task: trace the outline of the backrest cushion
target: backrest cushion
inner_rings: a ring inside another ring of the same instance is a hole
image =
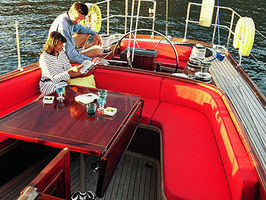
[[[40,93],[39,86],[39,82],[41,74],[41,73],[40,69],[29,72],[26,72],[26,73],[15,77],[8,80],[0,83],[0,95],[1,99],[0,104],[0,110],[2,111],[19,103],[26,100],[31,97],[36,95]]]
[[[221,97],[214,91],[198,84],[194,84],[186,83],[171,79],[166,78],[162,82],[161,97],[161,101],[184,106],[200,111],[208,118],[214,133],[214,136],[218,147],[232,195],[232,199],[254,199],[256,195],[258,183],[254,168],[251,164],[249,158],[240,138],[227,109]]]
[[[99,88],[109,89],[112,90],[127,93],[138,95],[144,98],[148,98],[155,99],[159,100],[160,96],[161,80],[163,79],[160,77],[150,75],[133,73],[130,72],[117,70],[118,71],[105,69],[98,68],[94,71],[94,75],[96,83],[96,87]]]
[[[156,50],[159,52],[157,56],[159,59],[159,57],[166,58],[175,58],[175,54],[174,51],[171,46],[169,48],[169,43],[159,43],[157,46],[157,42],[152,42],[148,43],[144,41],[137,41],[136,43],[136,47],[141,48],[149,49],[153,49],[156,45],[155,51]],[[174,45],[178,55],[178,59],[184,61],[188,61],[189,59],[189,57],[192,51],[192,48],[188,46],[182,45]],[[126,39],[122,41],[121,46],[121,50],[123,51],[128,45],[128,40]],[[133,41],[131,41],[131,47],[133,47]]]

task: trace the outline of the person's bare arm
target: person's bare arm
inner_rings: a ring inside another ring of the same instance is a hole
[[[84,65],[81,65],[73,67],[72,68],[68,70],[68,73],[72,79],[73,78],[83,75],[82,74],[80,71],[80,70],[83,66]]]

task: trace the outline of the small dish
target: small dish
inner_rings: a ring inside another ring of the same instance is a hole
[[[116,114],[117,110],[117,108],[111,107],[106,107],[104,110],[104,114],[110,116],[114,116]]]
[[[53,96],[44,96],[43,99],[43,103],[46,104],[53,104],[54,100],[55,97]]]

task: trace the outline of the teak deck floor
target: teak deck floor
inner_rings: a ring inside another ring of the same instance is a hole
[[[232,65],[226,57],[222,62],[216,60],[212,62],[212,67],[211,65],[210,71],[215,82],[217,86],[225,92],[232,102],[249,135],[249,139],[255,148],[256,152],[259,157],[261,162],[264,169],[266,168],[266,115],[266,111],[257,98],[254,93]]]
[[[124,155],[124,156],[121,162],[112,179],[104,197],[102,198],[98,198],[96,199],[111,200],[125,200],[123,199],[131,200],[135,199],[142,200],[156,200],[158,195],[158,184],[159,184],[157,172],[159,171],[158,164],[157,162],[145,157],[142,157],[136,154],[128,153]],[[85,156],[86,164],[86,190],[96,191],[96,186],[97,182],[98,174],[92,170],[91,165],[98,159],[91,156]],[[71,189],[72,193],[79,189],[79,156],[78,159],[70,165],[71,177]],[[149,168],[144,165],[149,162],[153,162],[154,166],[153,168]]]
[[[141,200],[141,199],[145,200],[149,199],[154,200],[158,199],[158,194],[159,178],[158,174],[159,170],[159,163],[151,159],[142,157],[139,155],[131,153],[126,153],[120,163],[118,168],[115,173],[106,192],[105,196],[100,199],[109,200],[114,200],[125,199],[130,200],[136,199]],[[18,198],[19,194],[27,185],[49,162],[49,160],[44,160],[32,166],[26,170],[24,172],[1,187],[0,188],[0,199],[7,200],[13,200]],[[95,192],[96,188],[98,174],[92,170],[91,165],[99,159],[97,157],[87,155],[89,156],[85,156],[86,166],[86,189]],[[79,154],[73,153],[71,156],[70,168],[71,186],[71,195],[79,188]],[[154,168],[149,168],[144,165],[148,162],[154,163]]]

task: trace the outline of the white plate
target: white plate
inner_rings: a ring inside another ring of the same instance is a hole
[[[92,93],[89,93],[85,94],[79,95],[75,97],[75,100],[80,103],[87,104],[92,102],[99,97],[98,96],[98,95]]]

